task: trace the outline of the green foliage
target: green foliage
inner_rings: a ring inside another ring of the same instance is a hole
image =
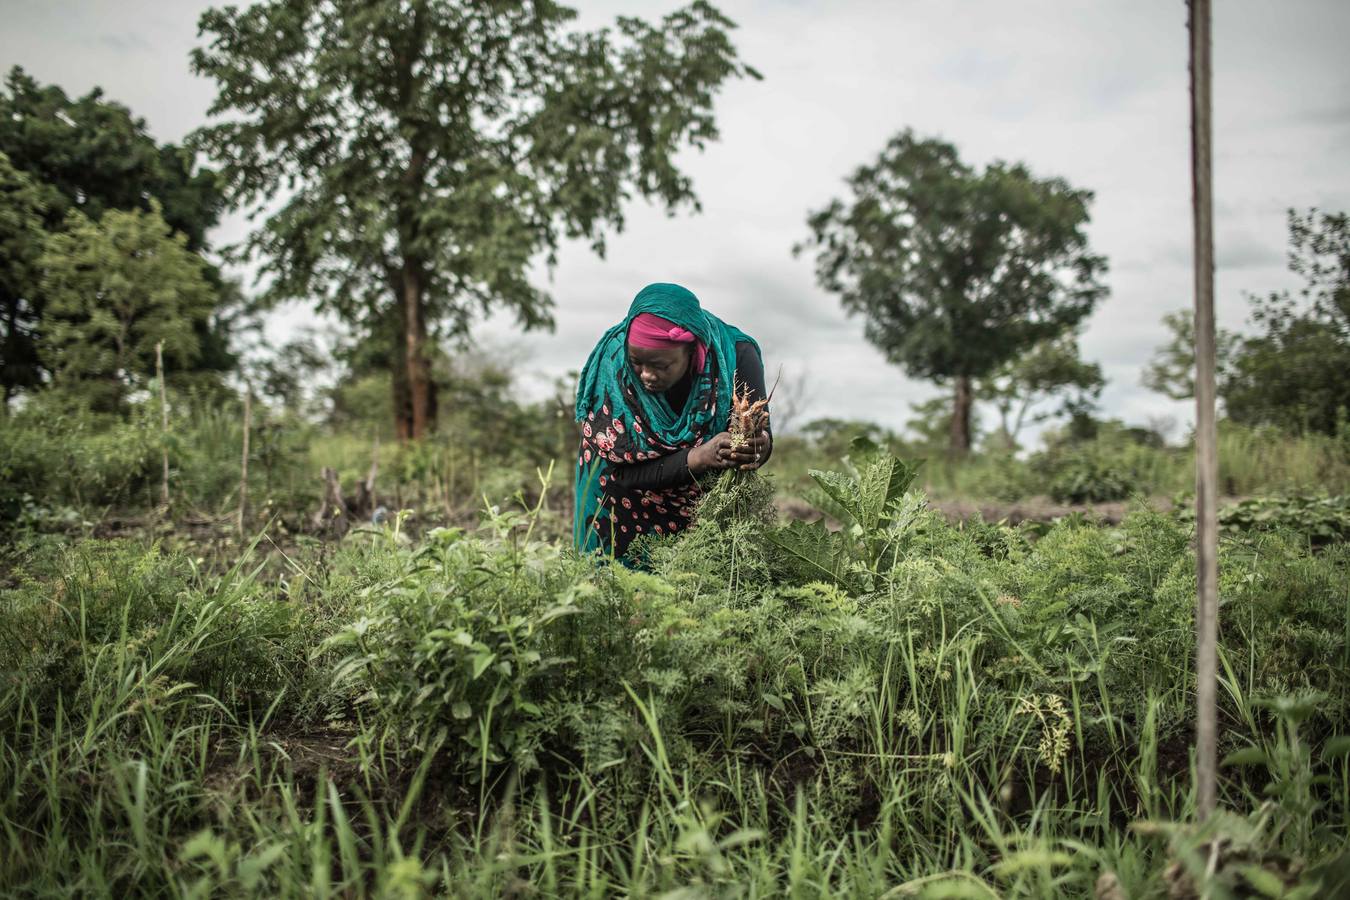
[[[1259,330],[1255,335],[1238,335],[1220,330],[1217,335],[1216,357],[1218,390],[1230,420],[1249,426],[1274,426],[1293,433],[1316,432],[1335,436],[1346,418],[1346,397],[1350,390],[1350,270],[1350,218],[1344,213],[1320,213],[1314,209],[1303,215],[1289,210],[1290,269],[1305,279],[1297,299],[1284,292],[1252,298],[1252,320]],[[1173,336],[1167,345],[1159,349],[1144,375],[1144,385],[1179,400],[1194,394],[1194,328],[1191,314],[1180,310],[1163,317]]]
[[[574,600],[549,603],[548,590],[555,580],[520,572],[520,559],[486,552],[486,547],[463,539],[462,533],[444,529],[431,533],[428,545],[407,559],[408,568],[373,594],[360,619],[330,638],[323,648],[343,655],[336,667],[337,688],[348,691],[406,738],[425,740],[448,734],[463,768],[482,771],[507,759],[535,764],[525,725],[543,713],[530,698],[539,694],[550,670],[566,660],[548,657],[547,629],[556,619],[576,612]]]
[[[501,895],[533,883],[542,895],[674,892],[871,896],[936,887],[1011,896],[1088,896],[1107,873],[1134,897],[1184,875],[1200,886],[1266,884],[1261,868],[1310,897],[1334,884],[1346,834],[1344,740],[1350,720],[1350,658],[1344,602],[1350,567],[1344,543],[1319,550],[1262,532],[1221,547],[1224,752],[1255,746],[1268,766],[1231,766],[1221,788],[1231,812],[1211,827],[1227,835],[1220,866],[1206,870],[1200,833],[1183,826],[1122,827],[1123,821],[1189,819],[1194,573],[1190,526],[1181,518],[1140,508],[1114,529],[1066,518],[1038,537],[984,522],[957,529],[924,510],[911,467],[862,442],[843,473],[818,473],[845,527],[832,538],[845,565],[833,579],[785,563],[761,474],[723,476],[710,486],[694,529],[650,544],[650,572],[579,559],[539,536],[545,504],[488,510],[482,531],[443,530],[409,541],[402,516],[382,528],[354,530],[339,546],[296,547],[218,575],[174,552],[127,543],[24,548],[0,598],[0,870],[13,890],[40,894],[99,884],[113,892],[323,894],[430,890],[461,896]],[[1301,705],[1296,727],[1283,726],[1288,710],[1256,701],[1282,695]]]
[[[1025,425],[1045,422],[1057,417],[1090,413],[1105,384],[1100,365],[1081,361],[1076,335],[1071,334],[1038,344],[1026,353],[1006,363],[996,372],[981,380],[977,388],[977,399],[993,403],[999,413],[1002,443],[1009,449],[1017,447],[1017,437]],[[1057,399],[1061,401],[1058,409],[1046,409],[1043,404]]]
[[[58,85],[42,85],[17,66],[8,71],[0,98],[0,151],[8,155],[13,166],[33,179],[41,193],[48,231],[60,231],[69,213],[76,210],[97,221],[108,209],[149,211],[154,200],[172,229],[186,236],[190,249],[202,249],[206,233],[217,223],[222,204],[214,173],[197,168],[191,154],[171,144],[158,145],[147,131],[145,123],[123,105],[107,100],[98,87],[78,99],[70,99]]]
[[[875,163],[861,167],[849,179],[852,201],[836,201],[810,216],[811,241],[796,248],[815,247],[817,279],[826,290],[839,294],[845,309],[866,318],[865,336],[911,376],[936,380],[953,379],[965,387],[956,414],[965,417],[971,379],[982,378],[1042,342],[1056,338],[1082,321],[1107,290],[1100,281],[1105,259],[1089,252],[1085,230],[1091,193],[1074,189],[1059,179],[1037,179],[1021,164],[994,163],[978,174],[959,160],[955,147],[935,139],[920,139],[907,130],[892,138]],[[953,433],[953,450],[965,452],[970,446],[969,434]]]
[[[12,166],[7,155],[0,151],[0,313],[0,381],[4,386],[6,408],[11,390],[20,387],[31,387],[37,384],[39,375],[33,337],[37,326],[36,298],[40,277],[39,259],[42,253],[45,236],[42,226],[43,204],[36,186],[25,174]]]
[[[48,366],[61,378],[108,384],[113,408],[119,407],[125,380],[144,378],[155,371],[156,345],[162,343],[166,364],[191,365],[200,351],[198,332],[213,310],[214,298],[198,256],[187,249],[185,236],[172,234],[153,201],[150,212],[110,210],[96,223],[75,212],[66,222],[66,231],[50,235],[41,263],[44,270],[43,289],[47,299],[43,353]]]
[[[1140,491],[1142,486],[1132,473],[1121,465],[1119,460],[1091,450],[1073,450],[1059,456],[1047,465],[1049,478],[1047,492],[1052,499],[1062,503],[1094,503],[1126,499]]]
[[[0,643],[0,716],[22,715],[12,704],[25,703],[45,719],[57,715],[62,705],[93,703],[89,714],[97,715],[108,690],[127,690],[117,679],[132,673],[161,698],[186,689],[200,689],[231,705],[257,700],[269,703],[277,690],[289,683],[289,668],[302,658],[304,637],[298,622],[301,610],[261,594],[253,580],[236,572],[220,583],[199,577],[186,557],[135,544],[89,541],[76,548],[41,548],[20,562],[14,576],[18,586],[4,592],[0,612],[5,625]],[[121,703],[134,702],[135,690],[119,696]]]
[[[83,398],[72,398],[63,391],[49,390],[34,398],[22,410],[7,417],[0,432],[0,522],[26,521],[32,525],[56,524],[45,520],[60,518],[59,510],[69,508],[78,523],[80,510],[136,503],[139,490],[153,473],[161,445],[158,426],[146,405],[138,405],[129,417],[91,411]]]
[[[1350,313],[1340,322],[1328,321],[1316,313],[1296,313],[1291,307],[1277,311],[1267,307],[1266,334],[1244,340],[1234,360],[1232,372],[1221,387],[1228,416],[1235,421],[1252,425],[1272,425],[1295,433],[1306,431],[1336,434],[1346,420],[1350,384]]]
[[[1287,531],[1304,537],[1314,545],[1325,545],[1350,541],[1350,496],[1324,497],[1291,496],[1250,498],[1224,507],[1219,512],[1220,527],[1231,534],[1258,530]]]
[[[489,308],[509,309],[526,329],[550,325],[550,298],[528,281],[528,267],[542,253],[551,258],[564,238],[581,238],[603,252],[605,231],[623,226],[621,203],[633,193],[673,208],[696,202],[689,179],[675,163],[682,146],[701,147],[718,136],[711,106],[715,92],[730,78],[756,75],[739,60],[727,34],[733,24],[703,0],[666,16],[659,25],[624,16],[613,28],[589,33],[570,29],[577,13],[557,4],[387,3],[305,1],[209,9],[199,23],[207,44],[192,53],[193,70],[217,82],[216,123],[200,130],[193,140],[219,161],[233,204],[260,212],[285,189],[288,201],[268,216],[244,247],[271,277],[268,297],[316,301],[388,346],[401,433],[420,438],[435,420],[425,341],[438,335],[466,333],[473,315]]]
[[[214,172],[198,168],[191,153],[171,144],[156,144],[143,122],[122,105],[106,100],[98,87],[79,99],[70,99],[59,86],[41,85],[17,66],[10,70],[0,91],[0,153],[31,184],[46,236],[63,232],[73,212],[96,222],[109,210],[152,212],[153,208],[174,233],[183,235],[188,249],[195,252],[206,248],[205,235],[217,222],[223,204]],[[3,325],[3,379],[6,401],[14,390],[38,387],[46,374],[41,352],[45,330],[45,294],[35,276],[21,292],[10,285],[0,289],[0,321]],[[234,364],[227,343],[245,304],[236,286],[223,280],[213,266],[203,266],[217,316],[192,322],[199,345],[195,368],[217,372]],[[34,260],[41,250],[11,257],[6,250],[7,261]]]
[[[1169,342],[1157,350],[1143,372],[1141,381],[1144,386],[1175,400],[1193,399],[1195,389],[1195,342],[1194,313],[1188,310],[1177,310],[1164,315],[1162,321],[1170,334]],[[1217,381],[1221,384],[1230,372],[1234,354],[1238,346],[1239,335],[1224,329],[1216,329],[1215,363]]]

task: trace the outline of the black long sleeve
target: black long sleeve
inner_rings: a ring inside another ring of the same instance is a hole
[[[613,480],[626,488],[637,490],[659,490],[690,482],[693,478],[687,463],[689,449],[683,449],[654,460],[613,466],[612,473]]]
[[[612,472],[613,479],[626,488],[640,490],[661,490],[692,481],[694,477],[690,471],[687,462],[689,450],[684,449],[655,460],[614,466]],[[739,342],[736,346],[736,364],[735,373],[736,383],[745,387],[752,398],[757,399],[766,396],[765,377],[763,363],[754,345],[748,342]],[[773,450],[771,442],[766,460]]]

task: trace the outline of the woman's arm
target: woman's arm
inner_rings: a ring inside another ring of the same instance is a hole
[[[702,444],[692,448],[678,450],[662,458],[638,463],[614,465],[611,477],[619,484],[629,489],[658,491],[671,487],[689,483],[694,477],[707,471],[724,469],[732,465],[729,433],[721,432]]]
[[[613,480],[627,488],[635,490],[650,490],[657,491],[688,483],[694,479],[688,464],[689,449],[682,449],[658,459],[635,463],[614,465],[611,470]]]

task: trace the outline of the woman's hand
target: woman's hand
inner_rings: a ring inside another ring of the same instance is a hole
[[[771,438],[767,432],[762,431],[740,447],[730,450],[730,464],[742,471],[751,471],[760,467],[767,458],[771,444]]]
[[[730,433],[725,431],[715,435],[707,441],[690,449],[687,459],[687,463],[691,473],[698,475],[708,471],[722,470],[733,467],[731,441]]]

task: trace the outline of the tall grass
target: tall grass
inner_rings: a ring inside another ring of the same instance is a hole
[[[156,545],[93,542],[35,551],[19,562],[0,609],[0,885],[16,895],[217,896],[1092,896],[1103,877],[1131,896],[1161,895],[1185,877],[1214,895],[1255,889],[1261,868],[1288,890],[1335,891],[1329,868],[1350,835],[1350,777],[1339,735],[1350,722],[1350,556],[1339,546],[1318,552],[1274,534],[1224,545],[1224,693],[1227,814],[1205,831],[1170,826],[1193,815],[1189,776],[1191,563],[1185,522],[1140,510],[1116,530],[1064,521],[1034,541],[1009,527],[952,528],[930,513],[903,519],[863,577],[835,584],[803,580],[781,566],[758,518],[708,519],[684,538],[653,547],[651,573],[577,560],[539,536],[546,499],[526,507],[491,510],[480,533],[445,528],[411,544],[396,521],[292,561],[295,578],[245,560],[220,574]],[[1228,855],[1209,866],[1202,852],[1219,835]]]

